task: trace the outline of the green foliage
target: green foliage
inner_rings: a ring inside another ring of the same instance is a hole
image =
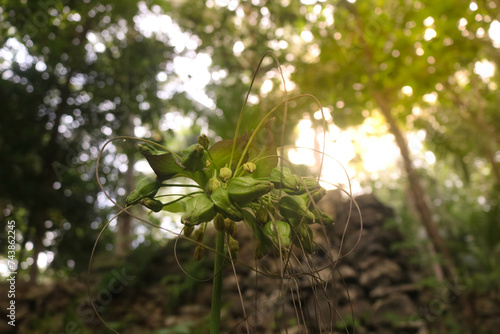
[[[166,303],[167,311],[171,312],[184,303],[194,297],[196,290],[200,283],[188,277],[184,277],[178,274],[173,275],[165,275],[161,280],[161,282],[165,288],[167,299]],[[196,272],[199,277],[210,274],[206,267],[202,265],[200,261],[194,261],[193,259],[188,262],[183,264],[186,271],[189,272]]]
[[[216,142],[212,146],[206,141],[204,146],[196,144],[187,147],[180,162],[171,153],[165,153],[147,145],[140,145],[139,150],[146,157],[158,178],[144,178],[127,198],[127,204],[136,204],[144,197],[159,203],[154,197],[164,181],[181,175],[197,182],[199,187],[205,190],[191,193],[163,205],[163,210],[178,212],[183,212],[181,223],[188,227],[203,225],[195,233],[195,241],[202,242],[196,235],[203,235],[207,224],[218,214],[227,219],[236,221],[244,220],[252,229],[258,242],[255,255],[260,258],[273,248],[288,251],[292,243],[310,254],[314,253],[315,247],[312,236],[312,230],[303,224],[322,223],[333,223],[333,219],[321,211],[316,205],[326,192],[314,179],[302,179],[298,174],[292,174],[289,167],[276,167],[276,157],[277,152],[272,135],[267,136],[268,141],[261,150],[252,142],[253,136],[243,135],[234,141],[228,140]],[[236,255],[239,243],[230,237],[235,233],[233,227],[229,233],[229,246]],[[195,259],[200,260],[205,252],[203,246],[198,245],[195,250]],[[268,178],[256,178],[259,167],[269,171]],[[257,163],[247,160],[253,157],[258,160],[262,155],[265,151],[265,157]],[[196,160],[202,161],[203,168],[191,168],[197,164]],[[251,164],[251,173],[242,168]],[[200,136],[198,142],[205,142],[206,136]],[[233,159],[238,160],[238,164],[232,165]],[[176,174],[169,166],[175,166]],[[245,172],[245,176],[235,176]],[[235,167],[222,167],[231,165]],[[270,149],[274,151],[272,155]]]
[[[0,89],[0,97],[9,102],[4,105],[0,117],[1,177],[4,185],[0,191],[0,205],[2,209],[9,207],[13,217],[20,217],[18,228],[23,237],[20,263],[42,251],[50,251],[56,254],[51,264],[55,270],[64,273],[84,270],[89,256],[81,249],[91,249],[98,232],[96,228],[106,219],[111,210],[103,209],[102,194],[95,182],[89,182],[95,173],[94,164],[100,143],[111,134],[122,134],[126,132],[128,120],[140,113],[143,126],[152,120],[157,121],[167,109],[157,93],[162,87],[155,77],[160,70],[172,74],[165,66],[165,58],[173,59],[173,47],[154,38],[147,38],[134,29],[134,18],[138,12],[137,0],[96,2],[70,1],[1,1],[0,47],[8,53],[2,53]],[[124,182],[117,177],[122,173],[117,165],[106,163],[104,168],[110,176],[104,181],[106,189],[114,199],[119,198]],[[113,160],[122,159],[124,151],[116,149],[109,153]],[[113,243],[107,232],[97,250],[101,252],[104,245]],[[43,241],[47,234],[56,236],[50,243]],[[93,48],[100,42],[106,49],[102,52]],[[34,243],[33,251],[26,250],[25,243]],[[15,58],[18,53],[26,52],[26,58]],[[3,56],[13,53],[12,61]],[[158,1],[147,1],[149,7]],[[11,46],[17,43],[22,49]]]

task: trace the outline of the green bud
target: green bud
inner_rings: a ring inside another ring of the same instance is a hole
[[[305,186],[309,192],[312,192],[320,188],[321,188],[318,182],[317,183],[317,179],[305,178],[303,179],[302,180],[303,184],[301,184],[302,189]],[[304,190],[305,192],[305,189]]]
[[[204,194],[201,194],[191,197],[185,202],[186,206],[186,211],[181,218],[181,222],[185,225],[197,225],[201,223],[210,221],[214,218],[216,214],[215,207],[212,201]]]
[[[224,182],[226,182],[231,178],[232,174],[232,173],[231,169],[227,167],[224,167],[220,169],[219,174],[220,179]]]
[[[295,228],[295,234],[296,234],[293,240],[294,245],[302,249],[307,253],[312,255],[315,251],[315,245],[313,239],[313,233],[310,227],[306,224],[301,224]]]
[[[279,206],[280,214],[284,217],[288,219],[292,219],[296,220],[301,221],[304,216],[307,222],[314,222],[315,218],[314,214],[309,210],[304,199],[298,195],[291,195],[289,196],[283,196],[279,202]]]
[[[231,252],[232,253],[237,253],[239,250],[239,242],[236,240],[230,235],[229,237],[228,244],[228,248]]]
[[[199,261],[203,258],[205,250],[205,248],[203,246],[199,245],[195,247],[194,258],[195,261]]]
[[[194,230],[194,226],[184,226],[183,232],[184,236],[189,237],[190,237],[192,233]]]
[[[157,212],[161,211],[164,205],[161,201],[155,199],[149,198],[144,198],[141,200],[141,204],[145,206],[147,208],[155,212]]]
[[[161,182],[157,181],[157,179],[148,177],[141,180],[138,184],[135,190],[130,193],[126,199],[126,205],[132,205],[137,203],[144,198],[151,198],[155,196],[161,186]]]
[[[277,189],[281,189],[283,185],[283,180],[292,175],[292,174],[289,168],[285,167],[276,167],[272,169],[270,174],[269,179],[274,184]]]
[[[290,169],[286,167],[276,167],[271,170],[269,179],[275,186],[276,188],[281,189],[283,188],[290,191],[298,191],[300,188],[301,181],[299,176],[291,173]]]
[[[256,165],[252,162],[248,162],[243,165],[243,170],[247,173],[252,174],[256,169]]]
[[[288,194],[294,195],[305,194],[309,191],[309,192],[313,192],[320,188],[319,183],[314,179],[303,179],[299,176],[294,174],[284,182],[286,185],[283,190]]]
[[[211,199],[215,206],[216,211],[221,214],[225,217],[235,221],[240,221],[243,217],[241,210],[232,202],[229,196],[228,191],[220,187],[214,191],[211,196]]]
[[[273,189],[273,185],[271,182],[263,180],[257,180],[251,177],[247,176],[245,177],[237,177],[233,178],[229,184],[228,189],[229,196],[235,203],[244,205],[255,200],[261,196],[267,193]]]
[[[225,225],[225,229],[226,233],[227,233],[231,236],[235,234],[236,230],[236,223],[232,220],[228,218],[227,217],[224,221]]]
[[[214,176],[209,179],[206,186],[206,190],[207,194],[211,195],[215,190],[219,188],[221,183],[220,182],[217,178],[214,172]]]
[[[269,220],[269,216],[267,206],[263,205],[259,205],[259,207],[255,210],[255,214],[257,221],[260,225],[262,225],[266,224]]]
[[[194,231],[194,235],[193,236],[195,241],[201,243],[203,241],[205,230],[201,228],[198,228],[198,229]],[[185,227],[189,227],[191,226],[187,226]]]
[[[305,201],[305,202],[310,205],[308,206],[310,209],[315,206],[313,206],[311,200],[311,198],[314,203],[317,203],[325,196],[326,192],[325,188],[319,187],[318,189],[314,190],[310,190],[310,191],[309,195],[307,192],[300,195]]]
[[[157,146],[147,143],[142,143],[138,145],[138,147],[139,151],[144,154],[155,155],[159,154],[164,153],[163,151],[159,151],[156,147]]]
[[[199,144],[193,144],[183,151],[183,156],[181,161],[183,166],[189,171],[200,171],[207,166],[207,156],[205,151],[203,147]]]
[[[333,225],[334,223],[334,218],[333,218],[329,215],[323,212],[321,209],[317,208],[313,210],[313,213],[315,217],[315,221],[318,223],[321,223],[325,225]]]
[[[326,195],[326,189],[322,187],[318,187],[320,188],[312,192],[312,197],[314,202],[317,203]]]
[[[258,259],[262,258],[263,257],[269,253],[269,248],[267,244],[263,242],[259,241],[257,241],[257,244],[255,250],[255,258]]]
[[[202,135],[198,137],[198,144],[199,144],[206,150],[208,150],[209,144],[209,140],[206,134],[202,134]]]
[[[294,174],[284,179],[283,183],[283,187],[285,192],[291,194],[296,194],[300,193],[304,191],[302,185],[301,179],[299,175],[295,174]]]
[[[224,231],[225,229],[224,217],[220,214],[217,214],[215,218],[214,219],[214,226],[217,231]]]
[[[264,232],[270,239],[275,245],[280,245],[285,248],[288,248],[290,245],[290,234],[291,230],[290,225],[286,222],[277,220],[275,221],[270,221],[266,224],[264,228]]]

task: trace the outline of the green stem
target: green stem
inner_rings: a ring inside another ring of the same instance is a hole
[[[224,243],[225,231],[217,231],[216,248],[215,258],[214,265],[214,275],[212,297],[211,317],[210,330],[210,334],[218,334],[220,329],[221,296],[222,292],[222,275],[221,271],[224,258]]]

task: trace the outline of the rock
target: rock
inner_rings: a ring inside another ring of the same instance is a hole
[[[53,292],[55,288],[55,284],[50,284],[46,285],[32,285],[28,286],[28,289],[23,293],[22,298],[28,300],[33,300],[49,295]]]
[[[475,309],[476,309],[478,314],[482,316],[500,316],[500,306],[488,296],[485,296],[478,298],[476,302]]]
[[[338,271],[340,275],[341,279],[343,279],[345,283],[351,282],[351,281],[356,279],[358,276],[357,272],[350,266],[348,265],[340,265],[342,266],[338,267]]]
[[[378,300],[372,305],[373,314],[370,320],[370,324],[374,326],[381,327],[385,325],[392,325],[395,323],[404,324],[408,322],[410,315],[416,311],[416,308],[413,302],[406,294],[400,293],[395,293],[383,299]]]
[[[498,333],[498,331],[500,327],[500,318],[498,318],[498,314],[497,313],[497,318],[487,319],[483,321],[482,322],[480,326],[479,325],[481,332],[479,333]]]
[[[374,260],[372,264],[366,266],[364,272],[360,276],[360,284],[366,287],[372,288],[378,285],[388,286],[394,283],[400,282],[403,277],[403,273],[401,267],[395,262],[391,260],[387,259],[382,259],[378,258],[378,260]]]
[[[364,290],[360,285],[356,284],[347,284],[347,287],[340,283],[337,287],[337,296],[335,301],[340,304],[347,304],[355,302],[353,301],[358,301],[362,299],[366,299],[366,294]]]
[[[232,273],[228,273],[228,275],[223,278],[223,285],[224,290],[233,290],[237,291],[238,285],[239,284],[241,289],[241,275],[237,275],[235,278],[235,275],[231,272]]]
[[[378,286],[371,290],[369,296],[374,299],[377,299],[388,296],[388,295],[399,292],[415,292],[419,290],[420,288],[414,284],[401,284],[403,285],[393,286]]]
[[[341,307],[338,311],[340,315],[341,315],[343,319],[347,319],[352,318],[352,315],[354,315],[354,318],[359,320],[365,317],[372,312],[372,306],[369,300],[365,299],[354,300],[354,298],[351,302]]]

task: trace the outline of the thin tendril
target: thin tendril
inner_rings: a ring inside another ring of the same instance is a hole
[[[256,69],[254,72],[252,79],[243,104],[240,112],[235,132],[234,140],[233,141],[233,145],[230,158],[229,167],[230,169],[232,164],[236,145],[236,142],[241,124],[242,120],[243,112],[247,104],[249,96],[255,80],[263,62],[265,58],[269,53],[273,54],[273,51],[269,50],[262,56]]]

